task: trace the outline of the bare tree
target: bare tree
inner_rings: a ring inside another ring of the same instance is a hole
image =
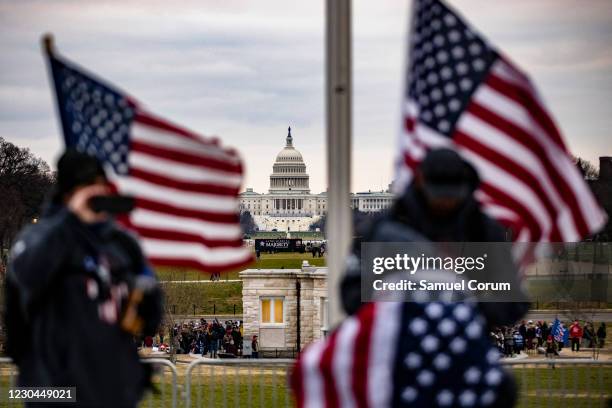
[[[40,209],[45,196],[54,182],[54,176],[47,163],[32,154],[28,149],[19,147],[7,141],[0,137],[0,198],[0,248],[0,255],[5,255],[4,250],[9,247],[16,234],[23,225],[36,219],[40,216]]]
[[[576,165],[581,172],[584,178],[590,180],[597,179],[599,176],[599,169],[594,165],[590,162],[577,156],[573,158]]]

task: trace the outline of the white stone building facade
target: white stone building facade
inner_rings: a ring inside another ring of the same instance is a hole
[[[309,184],[309,177],[302,154],[293,145],[293,138],[289,127],[285,146],[276,157],[270,177],[268,193],[257,193],[251,188],[240,194],[240,210],[250,212],[259,229],[263,231],[306,231],[312,223],[316,221],[327,212],[327,193],[311,194]],[[356,208],[363,212],[374,212],[386,209],[392,204],[393,196],[389,191],[383,191],[373,192],[351,193],[351,207]]]
[[[239,273],[242,281],[244,336],[249,340],[256,334],[259,339],[259,346],[262,351],[298,351],[298,325],[299,327],[300,349],[310,342],[320,339],[327,332],[327,268],[307,266],[297,269],[249,269]]]

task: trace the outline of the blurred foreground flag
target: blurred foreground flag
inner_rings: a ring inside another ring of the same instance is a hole
[[[443,3],[437,0],[414,0],[411,32],[409,39],[409,61],[407,69],[407,86],[403,109],[403,123],[399,146],[400,156],[396,173],[397,185],[402,190],[410,181],[414,170],[429,149],[437,147],[453,147],[477,169],[482,182],[477,197],[488,214],[513,229],[515,242],[568,242],[577,241],[598,231],[605,224],[605,216],[572,160],[559,132],[530,79]]]
[[[493,407],[508,406],[503,401],[510,400],[507,378],[499,363],[499,353],[492,345],[484,328],[484,318],[474,304],[441,302],[420,303],[414,302],[380,302],[364,304],[354,316],[349,316],[325,339],[312,343],[303,350],[294,368],[290,383],[295,395],[297,406],[306,408],[331,407],[362,408],[411,407]]]
[[[57,98],[57,103],[66,145],[96,157],[102,162],[112,183],[120,194],[135,197],[135,209],[121,222],[138,234],[147,257],[153,264],[190,267],[209,272],[218,272],[241,266],[251,261],[252,254],[243,244],[238,212],[238,194],[243,178],[242,161],[235,151],[222,147],[216,139],[206,138],[170,123],[144,110],[134,99],[59,56],[53,50],[51,44],[47,42],[48,57]]]

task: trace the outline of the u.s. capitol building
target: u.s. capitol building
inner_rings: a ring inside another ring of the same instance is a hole
[[[250,212],[260,231],[307,231],[310,225],[327,212],[327,193],[311,194],[309,186],[309,177],[302,155],[293,145],[293,138],[289,127],[286,139],[286,145],[277,155],[273,166],[268,193],[257,193],[251,188],[240,194],[240,210]],[[351,207],[363,212],[376,212],[387,208],[392,204],[393,196],[389,191],[370,192],[351,193]]]

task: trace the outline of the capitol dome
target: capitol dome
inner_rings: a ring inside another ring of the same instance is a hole
[[[299,162],[303,163],[303,158],[300,152],[293,147],[293,139],[291,133],[291,129],[289,126],[288,130],[288,134],[286,138],[286,146],[278,154],[275,161],[276,163],[283,162],[289,162],[294,163]]]
[[[303,158],[300,152],[291,146],[287,146],[277,155],[276,160],[277,163],[282,162],[303,162]]]
[[[273,168],[273,172],[270,177],[270,192],[277,192],[281,191],[286,192],[293,191],[291,192],[309,193],[309,177],[306,171],[306,166],[301,154],[293,145],[293,138],[291,134],[291,127],[289,127],[286,139],[286,146],[277,154]]]

